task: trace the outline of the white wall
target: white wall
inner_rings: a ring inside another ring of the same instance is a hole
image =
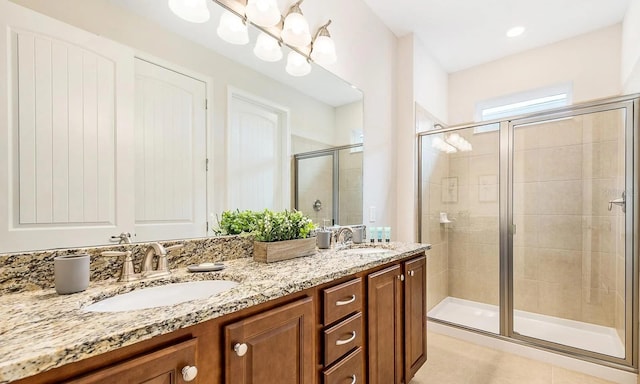
[[[397,176],[397,224],[396,239],[403,241],[417,241],[417,187],[416,102],[431,115],[442,121],[447,121],[447,111],[448,75],[424,47],[421,41],[411,33],[398,39],[397,68],[397,100],[398,122],[396,131],[397,137],[397,158],[396,162]]]
[[[640,92],[640,1],[631,1],[623,22],[622,31],[622,47],[621,80],[625,94],[637,93]]]
[[[473,121],[475,104],[480,101],[524,91],[569,82],[573,82],[573,102],[577,103],[621,94],[620,78],[621,48],[621,25],[617,24],[597,31],[517,54],[482,65],[454,73],[449,75],[449,123],[454,125]]]

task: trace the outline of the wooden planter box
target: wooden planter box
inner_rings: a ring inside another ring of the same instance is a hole
[[[314,255],[316,251],[316,240],[315,236],[310,238],[271,242],[266,242],[254,241],[253,257],[255,261],[266,262],[274,262],[291,259],[299,257]]]

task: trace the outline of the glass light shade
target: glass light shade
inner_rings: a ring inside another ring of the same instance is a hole
[[[281,36],[285,43],[296,47],[303,48],[309,45],[311,41],[310,31],[308,22],[301,13],[293,12],[288,14],[285,19]]]
[[[248,19],[259,26],[270,27],[277,25],[281,19],[281,15],[276,0],[248,0],[245,12]]]
[[[239,45],[247,44],[249,41],[248,29],[244,22],[237,15],[225,10],[221,16],[219,25],[217,31],[218,36],[228,43]]]
[[[210,16],[210,13],[205,0],[168,0],[168,5],[171,11],[179,17],[187,21],[195,23],[203,23],[209,20]]]
[[[282,49],[277,40],[263,32],[259,34],[253,51],[256,56],[261,59],[268,62],[274,62],[278,61],[282,59],[283,55]]]
[[[335,44],[331,37],[328,36],[318,35],[313,44],[313,49],[311,53],[311,58],[319,64],[332,64],[337,61],[337,57],[335,48]]]
[[[305,57],[294,51],[291,51],[288,55],[287,61],[286,70],[290,75],[298,77],[308,75],[311,71],[311,66]]]

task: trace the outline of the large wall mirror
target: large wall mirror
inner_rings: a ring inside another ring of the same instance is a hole
[[[252,53],[258,30],[250,28],[250,43],[241,47],[226,43],[215,34],[222,7],[213,1],[208,4],[212,16],[208,23],[190,24],[171,13],[165,0],[0,0],[8,37],[0,46],[8,75],[1,81],[12,89],[8,101],[0,94],[0,117],[10,123],[0,130],[7,154],[0,162],[5,188],[0,188],[0,196],[7,207],[0,206],[0,232],[7,238],[0,242],[0,253],[55,248],[114,244],[109,238],[122,232],[132,232],[134,242],[210,236],[218,213],[230,209],[291,209],[296,205],[294,158],[345,147],[350,149],[336,152],[343,163],[346,189],[336,202],[327,200],[319,214],[313,207],[316,186],[319,192],[327,187],[321,167],[312,166],[302,170],[312,204],[298,207],[320,222],[342,206],[343,214],[333,219],[336,224],[356,224],[362,220],[362,152],[363,93],[314,63],[310,75],[295,78],[285,72],[286,58],[276,63],[263,62]],[[282,12],[290,5],[288,1],[279,1]]]

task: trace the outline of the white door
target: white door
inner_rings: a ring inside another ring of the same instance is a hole
[[[286,127],[286,111],[273,107],[232,92],[230,99],[230,121],[228,133],[227,164],[227,209],[241,209],[262,210],[266,208],[274,210],[288,209],[290,205],[290,189],[289,178],[290,172],[288,131]]]
[[[0,200],[0,252],[109,243],[110,236],[122,232],[133,232],[133,172],[132,130],[133,110],[133,52],[128,48],[6,1],[0,0]]]
[[[140,59],[136,59],[135,146],[135,241],[201,237],[206,235],[206,88],[204,82]]]

